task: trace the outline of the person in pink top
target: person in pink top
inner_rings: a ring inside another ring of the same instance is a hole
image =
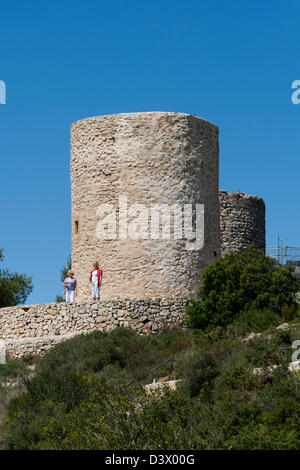
[[[100,287],[102,279],[102,271],[99,266],[98,262],[95,262],[93,269],[90,274],[90,280],[92,284],[92,297],[95,301],[100,299]]]

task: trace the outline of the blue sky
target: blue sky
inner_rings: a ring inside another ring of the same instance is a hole
[[[290,245],[299,245],[300,106],[291,103],[291,83],[300,78],[300,7],[299,2],[226,0],[194,1],[163,0],[141,1],[97,1],[55,0],[51,2],[27,1],[2,2],[0,14],[0,40],[1,48],[0,79],[5,81],[7,88],[7,105],[0,105],[0,215],[0,246],[4,248],[5,265],[13,271],[24,272],[33,275],[34,290],[27,303],[51,302],[62,291],[59,272],[70,251],[70,183],[69,179],[70,127],[72,122],[89,116],[127,112],[150,111],[172,111],[196,114],[218,125],[220,129],[220,189],[239,190],[264,197],[267,207],[267,245],[276,245],[278,233],[287,238]]]

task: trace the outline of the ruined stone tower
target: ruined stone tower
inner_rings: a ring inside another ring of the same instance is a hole
[[[229,252],[238,252],[246,249],[251,243],[258,249],[265,251],[266,242],[265,219],[265,204],[263,200],[257,196],[247,194],[240,192],[229,193],[226,191],[222,190],[219,197],[220,203],[220,222],[221,244],[221,254],[223,255]]]
[[[103,270],[102,299],[131,298],[191,297],[196,295],[200,284],[201,270],[213,261],[220,253],[219,193],[218,188],[219,157],[218,146],[218,128],[209,122],[187,114],[166,112],[148,112],[101,116],[86,119],[73,123],[71,130],[72,244],[72,264],[79,286],[77,300],[91,299],[89,276],[94,261],[98,260]],[[177,228],[188,219],[193,220],[194,230],[196,222],[202,223],[204,239],[183,230],[181,239]]]

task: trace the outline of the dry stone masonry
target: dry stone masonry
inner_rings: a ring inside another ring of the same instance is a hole
[[[221,244],[221,254],[223,255],[229,252],[238,252],[246,249],[251,243],[258,249],[265,251],[266,238],[265,231],[265,203],[261,198],[240,192],[229,193],[226,191],[219,191],[220,209],[220,222]]]
[[[165,328],[183,327],[184,325],[186,299],[171,299],[163,298],[161,299],[144,299],[118,300],[95,302],[58,303],[22,306],[2,308],[0,318],[0,359],[2,363],[5,355],[10,358],[16,358],[39,355],[56,344],[77,334],[91,332],[96,330],[109,331],[116,327],[129,327],[141,334],[154,334]]]

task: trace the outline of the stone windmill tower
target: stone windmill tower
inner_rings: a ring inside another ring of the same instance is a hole
[[[88,277],[94,261],[98,260],[103,270],[102,299],[127,298],[191,297],[197,295],[202,269],[211,263],[220,253],[219,189],[218,185],[219,163],[218,128],[209,122],[187,114],[167,112],[146,112],[93,117],[75,122],[71,128],[72,243],[72,264],[79,286],[78,300],[90,300],[90,287]]]

